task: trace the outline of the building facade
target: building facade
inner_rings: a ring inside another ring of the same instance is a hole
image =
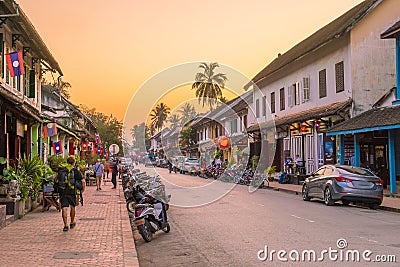
[[[326,132],[333,126],[371,108],[374,104],[386,91],[394,86],[394,76],[395,66],[393,62],[394,53],[393,44],[379,38],[383,27],[387,27],[387,22],[394,20],[398,16],[400,7],[395,0],[382,1],[376,0],[366,0],[353,8],[289,50],[285,54],[280,55],[253,78],[253,83],[246,84],[246,88],[252,87],[254,94],[254,108],[258,124],[249,128],[249,132],[262,134],[263,130],[267,136],[275,128],[276,154],[273,164],[283,169],[283,159],[286,155],[294,159],[297,154],[303,159],[306,167],[307,173],[311,173],[323,164],[338,162],[336,135],[327,136]],[[272,121],[267,117],[273,117]]]

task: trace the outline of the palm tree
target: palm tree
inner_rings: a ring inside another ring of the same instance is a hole
[[[170,123],[170,127],[171,129],[175,129],[180,126],[181,126],[181,122],[182,120],[177,114],[173,114],[173,115],[169,117],[168,122]]]
[[[145,131],[146,131],[144,122],[140,124],[136,125],[135,124],[131,130],[131,132],[133,140],[133,146],[141,151],[145,151],[145,147],[144,147],[146,135]]]
[[[160,103],[152,110],[150,116],[152,125],[158,130],[161,130],[170,112],[170,108],[163,103]]]
[[[206,101],[212,110],[215,103],[216,104],[217,100],[222,97],[222,89],[224,88],[227,78],[225,74],[221,73],[214,74],[215,68],[219,67],[218,63],[214,62],[209,64],[205,63],[201,63],[198,67],[203,69],[203,72],[197,73],[195,77],[195,81],[192,86],[192,89],[196,89],[195,95],[198,99],[200,104],[201,99],[203,100],[202,102],[203,108]]]
[[[181,115],[182,113],[182,120],[181,118],[182,124],[185,124],[195,117],[197,114],[194,106],[188,103],[185,103],[182,108],[178,111]]]

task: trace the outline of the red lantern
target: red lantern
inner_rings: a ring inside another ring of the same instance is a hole
[[[228,149],[230,146],[231,145],[230,140],[229,138],[225,136],[222,136],[218,138],[217,144],[219,148],[219,149],[224,150]]]

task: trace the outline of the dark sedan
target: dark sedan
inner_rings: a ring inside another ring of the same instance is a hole
[[[312,198],[318,198],[324,200],[325,204],[329,206],[334,204],[337,201],[341,201],[343,205],[347,205],[351,203],[366,203],[371,209],[375,209],[382,203],[383,195],[383,183],[381,179],[368,170],[363,168],[344,165],[324,165],[308,177],[303,184],[302,193],[302,197],[304,201],[308,201]]]

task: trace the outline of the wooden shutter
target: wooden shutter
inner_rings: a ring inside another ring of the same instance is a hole
[[[36,80],[35,71],[34,69],[29,71],[29,89],[28,98],[35,98],[36,93],[35,90],[35,86]]]

